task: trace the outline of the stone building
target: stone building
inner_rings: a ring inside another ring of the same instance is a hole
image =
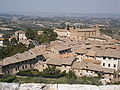
[[[36,63],[40,62],[45,61],[45,59],[43,55],[43,53],[44,47],[36,47],[32,49],[23,53],[19,53],[10,57],[8,57],[4,59],[1,61],[0,62],[0,73],[3,74],[15,74],[20,71],[22,70],[26,70],[31,69],[35,67]]]
[[[35,68],[39,70],[40,71],[44,71],[42,70],[48,67],[48,65],[52,66],[56,66],[56,68],[61,70],[63,72],[64,71],[69,72],[67,71],[71,70],[71,67],[73,63],[76,59],[75,57],[61,58],[57,57],[54,57],[50,58],[46,61],[38,64]]]
[[[97,42],[106,42],[107,40],[107,38],[102,37],[104,36],[99,37],[93,36],[95,37],[90,37],[86,40]]]
[[[5,58],[2,62],[2,73],[7,74],[14,74],[21,70],[26,70],[34,67],[35,62],[36,62],[35,58],[36,58],[34,54],[30,52],[23,52],[25,53],[15,55],[11,57]]]
[[[15,36],[16,36],[18,40],[26,40],[27,38],[25,34],[25,31],[17,31],[15,32]]]
[[[85,40],[89,37],[98,36],[100,35],[99,28],[99,26],[97,24],[95,28],[79,29],[78,28],[74,29],[69,30],[71,31],[70,34],[71,32],[70,36],[70,39],[78,41],[81,40]]]
[[[90,50],[92,49],[92,48],[89,50],[84,49],[80,48],[75,51],[75,54],[79,61],[81,61],[85,59],[94,60],[102,62],[100,64],[102,67],[109,68],[116,70],[120,69],[120,51],[116,49],[112,49],[108,48],[106,49],[102,49],[103,47],[99,49]]]
[[[44,31],[37,31],[38,36],[39,35],[43,34]]]
[[[91,77],[92,76],[98,76],[98,73],[103,72],[104,72],[103,78],[104,76],[104,78],[113,79],[114,73],[114,69],[111,69],[105,68],[101,66],[91,63],[79,62],[74,62],[72,65],[71,69],[72,67],[72,69],[78,77],[85,76]]]
[[[58,35],[58,37],[64,37],[62,38],[68,37],[69,39],[70,35],[70,31],[66,29],[55,29],[54,32],[56,32]]]
[[[107,50],[102,50],[96,51],[96,60],[101,60],[101,66],[108,68],[111,68],[116,70],[120,69],[120,51],[115,49],[116,50],[112,49],[105,49]]]
[[[51,50],[54,54],[59,55],[70,53],[72,52],[71,49],[72,48],[65,45],[55,45],[57,46],[53,46],[51,49]]]

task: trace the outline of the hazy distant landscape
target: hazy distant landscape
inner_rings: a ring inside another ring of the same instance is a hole
[[[66,22],[74,23],[87,24],[99,24],[106,25],[106,29],[105,30],[101,30],[102,33],[112,36],[114,38],[119,39],[120,32],[119,27],[120,29],[120,15],[118,14],[79,14],[65,13],[67,14],[63,13],[38,13],[40,14],[36,13],[37,14],[33,13],[12,13],[8,14],[4,13],[6,14],[0,14],[1,20],[3,19],[4,23],[3,21],[3,24],[6,23],[7,23],[8,26],[5,27],[9,27],[13,29],[11,32],[15,30],[19,30],[31,28],[38,29],[42,27],[38,25],[39,23],[45,25],[47,27],[61,27],[60,25],[65,23]],[[1,32],[5,33],[6,32],[0,31]],[[24,20],[27,19],[27,21]],[[2,23],[0,24],[1,25],[2,25]],[[9,32],[11,31],[6,31]],[[14,24],[14,28],[13,26]],[[52,24],[49,24],[50,23]]]

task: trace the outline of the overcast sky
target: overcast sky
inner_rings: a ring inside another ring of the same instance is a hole
[[[113,13],[120,14],[120,0],[0,0],[0,12],[62,12],[79,13]]]

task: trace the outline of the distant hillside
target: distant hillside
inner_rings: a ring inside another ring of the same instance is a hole
[[[106,29],[101,29],[100,31],[105,34],[109,36],[110,36],[115,39],[120,40],[120,18],[116,19],[115,19],[111,21],[110,20],[108,27],[104,28]]]

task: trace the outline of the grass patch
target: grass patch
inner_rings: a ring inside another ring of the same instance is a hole
[[[65,77],[55,78],[50,78],[36,77],[32,77],[28,76],[30,77],[26,76],[16,76],[12,75],[14,76],[8,75],[6,75],[1,78],[0,79],[1,82],[6,82],[13,83],[11,82],[18,83],[38,83],[53,84],[83,84],[98,85],[102,85],[100,81],[100,78],[96,77],[79,77],[75,79],[69,79]]]
[[[56,78],[58,79],[54,78],[49,78],[35,77],[16,77],[16,79],[12,82],[21,83],[38,83],[53,84],[57,84],[55,83],[62,84],[83,84],[98,85],[102,85],[102,83],[101,83],[99,78],[97,77],[79,77],[75,80],[73,79],[69,79],[69,81],[66,77]]]

